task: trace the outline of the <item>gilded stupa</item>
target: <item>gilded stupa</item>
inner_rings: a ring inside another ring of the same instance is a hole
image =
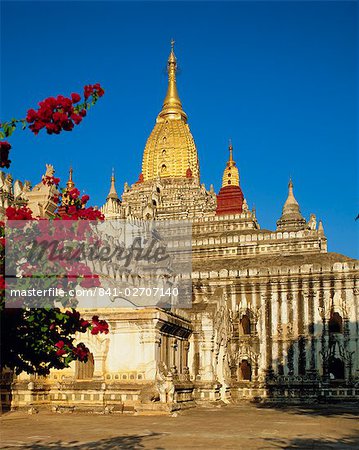
[[[204,185],[200,183],[200,175],[199,164],[196,146],[187,122],[187,115],[184,111],[178,94],[176,82],[177,60],[174,51],[174,43],[172,39],[170,54],[167,62],[168,82],[167,92],[160,112],[157,116],[155,125],[147,140],[143,154],[142,169],[137,182],[130,187],[126,182],[122,198],[122,210],[125,216],[130,215],[134,217],[146,219],[190,219],[196,217],[215,216],[216,196],[213,190],[207,190]]]
[[[176,82],[177,60],[174,51],[174,41],[172,40],[170,53],[167,64],[168,80],[168,86],[161,112],[157,115],[156,123],[147,141],[144,152],[142,167],[143,181],[154,180],[158,178],[185,178],[189,168],[194,179],[199,179],[199,164],[196,146],[187,122],[187,115],[183,110],[181,101],[178,94]]]

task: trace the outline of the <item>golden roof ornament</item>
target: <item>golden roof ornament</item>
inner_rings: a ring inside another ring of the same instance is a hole
[[[233,147],[231,139],[230,138],[228,147],[229,151],[229,159],[227,162],[226,167],[223,174],[222,181],[222,187],[228,186],[230,185],[235,186],[239,186],[239,172],[235,162],[233,158]]]
[[[112,170],[111,181],[109,195],[108,193],[107,199],[112,198],[117,199],[119,198],[115,187],[115,174],[114,167]]]
[[[168,82],[168,86],[166,95],[163,104],[162,110],[159,114],[159,117],[176,116],[182,119],[186,122],[187,120],[187,116],[183,110],[181,102],[178,94],[176,82],[177,63],[177,59],[174,52],[174,46],[175,42],[172,38],[171,43],[171,49],[167,64]]]
[[[74,188],[75,186],[74,182],[73,181],[73,170],[72,166],[70,166],[69,173],[69,178],[66,184],[67,189],[70,190]]]
[[[69,192],[75,188],[75,184],[73,181],[73,170],[72,166],[70,166],[69,173],[69,178],[66,184],[66,188],[63,192],[62,197],[61,206],[69,206],[75,203],[74,202],[74,201],[69,194]]]

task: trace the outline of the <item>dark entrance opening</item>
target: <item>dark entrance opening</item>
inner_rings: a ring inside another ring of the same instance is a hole
[[[240,379],[242,380],[251,381],[251,366],[248,362],[247,360],[242,360],[241,364],[240,365]]]
[[[242,331],[242,333],[245,335],[247,335],[251,333],[251,326],[249,316],[245,314],[244,316],[243,314],[241,321],[240,320]]]
[[[330,379],[335,380],[344,380],[345,376],[344,375],[344,363],[341,359],[333,357],[332,357],[329,362],[328,368],[329,370]]]
[[[333,312],[330,317],[328,326],[329,328],[329,332],[332,333],[342,333],[343,331],[343,321],[341,315],[337,312]]]

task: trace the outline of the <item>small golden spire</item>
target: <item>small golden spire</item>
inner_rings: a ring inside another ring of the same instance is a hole
[[[115,186],[115,171],[113,167],[112,170],[111,181],[109,195],[108,193],[107,199],[112,198],[118,199],[118,195]]]
[[[175,42],[172,38],[171,43],[171,49],[167,64],[168,80],[168,86],[166,95],[163,104],[162,110],[159,115],[159,117],[170,115],[178,115],[186,121],[188,116],[183,111],[181,102],[178,94],[176,82],[177,60],[174,51],[174,44]]]
[[[70,197],[69,192],[70,191],[75,188],[75,184],[73,181],[73,169],[71,164],[69,171],[69,176],[68,180],[66,184],[66,187],[62,195],[61,207],[62,206],[69,206],[74,204],[74,200]]]
[[[229,159],[227,162],[226,167],[223,174],[222,181],[222,187],[228,186],[230,185],[235,186],[239,186],[239,172],[235,162],[233,158],[233,148],[231,139],[229,139]]]
[[[69,173],[69,178],[66,185],[67,187],[67,189],[72,189],[76,186],[75,185],[73,181],[73,170],[72,166],[70,166]]]

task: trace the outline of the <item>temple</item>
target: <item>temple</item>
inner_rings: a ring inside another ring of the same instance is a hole
[[[126,182],[121,197],[117,194],[114,172],[111,177],[109,193],[101,209],[107,220],[153,221],[188,220],[192,225],[192,308],[171,310],[158,308],[105,309],[99,313],[110,323],[110,335],[80,337],[91,350],[92,356],[86,364],[76,363],[69,369],[53,372],[45,381],[20,375],[13,384],[11,401],[14,408],[45,402],[56,410],[84,408],[112,412],[170,411],[203,403],[238,402],[243,400],[280,401],[359,400],[359,341],[358,262],[350,257],[327,251],[327,241],[322,223],[312,213],[308,221],[303,217],[294,194],[293,181],[289,181],[288,192],[276,230],[261,229],[254,209],[249,208],[240,184],[239,157],[230,141],[228,161],[223,158],[222,185],[218,193],[201,183],[197,149],[178,92],[176,82],[177,61],[172,41],[168,64],[168,86],[161,110],[145,145],[141,169],[137,180],[130,184]],[[2,208],[13,202],[25,203],[40,215],[47,217],[53,213],[47,186],[39,185],[31,191],[29,184],[12,186],[12,180],[2,174],[0,181]],[[286,193],[283,185],[283,201]]]

